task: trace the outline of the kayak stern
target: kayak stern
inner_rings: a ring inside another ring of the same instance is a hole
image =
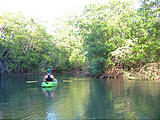
[[[58,83],[58,82],[55,78],[55,82],[50,82],[46,81],[41,83],[41,87],[53,87],[57,85]]]

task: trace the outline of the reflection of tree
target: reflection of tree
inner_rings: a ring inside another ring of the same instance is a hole
[[[159,98],[160,96],[160,89],[158,85],[147,82],[135,82],[130,85],[129,83],[128,86],[128,87],[130,87],[125,89],[130,89],[131,91],[130,96],[127,97],[129,97],[133,100],[131,101],[132,107],[132,111],[136,111],[136,115],[137,113],[140,118],[155,119],[159,119],[157,118],[160,112]]]
[[[85,114],[84,113],[85,118],[107,119],[143,119],[141,118],[148,119],[159,119],[160,117],[159,115],[160,111],[159,99],[160,97],[160,89],[157,84],[157,86],[153,84],[147,82],[147,83],[143,82],[143,83],[132,82],[124,81],[110,80],[108,80],[104,81],[90,82],[90,91],[88,99],[88,103],[86,107]]]
[[[33,84],[26,85],[22,79],[16,80],[13,79],[9,81],[10,80],[1,81],[0,94],[0,112],[1,110],[0,116],[3,120],[4,118],[9,119],[20,119],[24,118],[33,119],[41,119],[45,118],[48,119],[52,117],[60,118],[65,119],[85,119],[89,118],[102,119],[159,119],[160,117],[159,112],[160,114],[160,106],[159,102],[160,98],[160,89],[159,84],[148,82],[134,82],[114,80],[92,80],[86,81],[88,78],[84,81],[74,81],[73,78],[70,78],[73,82],[60,83],[57,87],[55,92],[54,99],[51,99],[47,97],[44,97],[44,93],[40,87],[34,87],[37,85]]]
[[[35,86],[37,85],[33,84],[26,85],[24,81],[24,76],[18,77],[19,76],[13,77],[12,75],[12,79],[8,78],[2,79],[0,89],[0,111],[2,111],[2,116],[0,116],[3,119],[35,119],[39,116],[44,117],[46,116],[44,108],[39,106],[46,104],[43,97],[38,97],[44,95],[40,92],[36,92],[41,88],[39,88]]]
[[[117,116],[121,116],[118,118],[133,119],[143,119],[141,118],[148,119],[159,119],[160,108],[159,101],[160,93],[160,89],[159,87],[147,82],[148,83],[142,82],[144,83],[130,82],[125,82],[121,83],[124,87],[121,88],[121,91],[123,91],[120,96],[114,99],[114,109],[113,113],[115,117],[114,117],[116,120]]]
[[[89,90],[89,82],[85,81],[80,81],[76,82],[72,82],[61,84],[60,89],[56,89],[56,93],[58,93],[58,95],[56,96],[59,101],[56,101],[57,106],[56,109],[56,113],[62,113],[60,114],[59,114],[58,118],[73,119],[73,118],[77,119],[82,117],[85,111],[84,107],[86,103],[87,105],[88,103],[88,95],[90,91]],[[67,84],[69,85],[66,85]]]
[[[106,112],[107,109],[111,109],[111,107],[110,100],[106,98],[111,95],[107,93],[105,93],[105,89],[104,84],[99,84],[99,81],[93,81],[95,82],[90,82],[89,95],[88,103],[86,107],[85,108],[86,113],[84,115],[86,120],[86,118],[92,118],[90,119],[94,118],[98,119],[102,118],[106,118],[107,114],[106,115],[107,110]]]
[[[86,112],[85,114],[86,118],[90,118],[105,119],[109,119],[114,118],[113,114],[114,110],[114,100],[118,98],[117,97],[121,96],[121,81],[110,80],[104,81],[96,80],[98,81],[91,82],[90,84],[90,88],[89,101],[87,106],[86,107]],[[117,119],[116,115],[115,118],[116,119]]]

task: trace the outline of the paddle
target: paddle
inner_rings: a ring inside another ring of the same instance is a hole
[[[74,81],[68,80],[58,80],[58,82],[72,82]],[[28,81],[25,83],[35,83],[39,81],[37,81]],[[47,82],[47,81],[46,80],[46,82]]]
[[[39,81],[37,81],[28,81],[25,83],[35,83]]]
[[[59,82],[72,82],[74,81],[68,80],[56,80]],[[44,81],[47,82],[49,81]]]

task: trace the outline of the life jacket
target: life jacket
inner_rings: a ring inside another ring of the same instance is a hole
[[[52,81],[52,79],[49,74],[46,80],[47,81]]]

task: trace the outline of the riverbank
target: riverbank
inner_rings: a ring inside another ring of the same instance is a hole
[[[160,82],[160,63],[149,63],[143,66],[143,67],[130,70],[125,70],[119,67],[115,67],[111,69],[105,71],[105,74],[101,75],[100,78],[101,79],[117,79],[132,80],[153,80],[159,82]]]
[[[127,71],[123,70],[123,79],[130,80],[149,80],[160,81],[160,64],[158,63],[150,63],[148,64],[147,64],[141,68],[139,68],[135,70]]]
[[[117,67],[114,68],[110,70],[105,71],[105,74],[104,74],[98,77],[101,79],[116,79],[133,80],[153,80],[159,82],[160,82],[160,63],[150,63],[140,68],[135,69],[128,71],[129,70],[120,69]],[[73,76],[82,77],[91,77],[87,71],[82,71],[78,70],[76,71],[64,72],[60,73],[54,72],[52,73],[56,76],[58,74],[69,74]],[[13,76],[17,75],[16,76],[20,74],[26,76],[35,76],[39,75],[42,76],[46,73],[20,73],[16,74],[14,73],[10,73],[6,74],[6,72],[4,76]],[[3,74],[2,75],[3,77]]]

